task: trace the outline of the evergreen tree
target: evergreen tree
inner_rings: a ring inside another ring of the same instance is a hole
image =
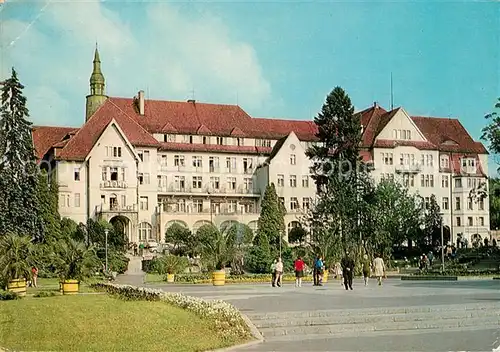
[[[269,241],[269,245],[275,250],[279,247],[280,241],[283,241],[283,236],[285,232],[284,214],[284,210],[277,195],[275,185],[272,183],[266,187],[263,199],[261,203],[261,209],[260,216],[258,220],[258,226],[257,235],[264,236]]]
[[[40,219],[37,192],[38,170],[31,131],[31,123],[27,120],[29,112],[26,106],[26,99],[21,91],[25,88],[18,79],[16,71],[12,68],[12,76],[1,83],[0,130],[0,228],[3,233],[11,232],[20,235],[28,235],[39,241],[43,238],[43,229]]]
[[[44,240],[47,242],[52,242],[61,238],[61,222],[57,208],[57,194],[54,198],[54,190],[53,185],[49,186],[49,182],[47,174],[45,170],[39,173],[39,178],[37,186],[37,196],[39,203],[38,211],[41,218],[41,222],[45,236]]]
[[[326,244],[338,244],[336,239],[318,238],[322,236],[337,236],[341,238],[344,249],[354,246],[360,242],[362,225],[362,210],[366,210],[367,206],[366,201],[372,191],[371,183],[368,176],[367,168],[360,168],[360,155],[361,129],[360,116],[354,113],[354,108],[349,97],[341,87],[335,87],[327,97],[320,112],[314,119],[318,129],[317,135],[319,142],[308,149],[306,153],[313,163],[311,169],[312,177],[316,183],[319,198],[315,208],[312,212],[312,216],[317,219],[328,219],[325,225],[332,228],[322,228],[321,224],[314,220],[311,225],[320,227],[313,230],[313,237],[316,242]]]

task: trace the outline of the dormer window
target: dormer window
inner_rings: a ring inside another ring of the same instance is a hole
[[[445,168],[446,169],[450,167],[449,163],[449,159],[448,156],[444,155],[440,157],[440,166],[441,168]]]
[[[404,130],[394,129],[393,132],[393,139],[396,140],[411,140],[411,130]]]

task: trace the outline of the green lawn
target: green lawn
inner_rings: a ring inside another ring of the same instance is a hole
[[[27,289],[27,293],[28,295],[33,294],[35,294],[41,291],[54,291],[59,292],[59,279],[55,278],[39,278],[37,284],[37,288],[32,287],[28,287]],[[80,286],[80,292],[84,293],[87,292],[93,292],[93,290],[85,283],[81,283]]]
[[[125,301],[102,294],[88,294],[90,295],[60,296],[41,298],[27,297],[21,300],[9,301],[0,301],[0,346],[10,350],[93,351],[200,351],[219,348],[237,343],[241,341],[222,341],[211,323],[189,312],[169,305],[163,302],[135,301]]]

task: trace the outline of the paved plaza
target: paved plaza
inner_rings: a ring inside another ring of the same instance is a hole
[[[492,351],[500,345],[500,280],[475,280],[448,282],[438,281],[402,281],[398,279],[387,279],[380,288],[373,279],[366,288],[360,279],[354,281],[354,291],[346,291],[338,281],[331,281],[322,287],[314,287],[308,282],[296,289],[292,283],[287,283],[281,288],[275,288],[265,284],[235,284],[218,287],[206,285],[151,284],[146,286],[208,299],[220,299],[230,302],[246,314],[264,336],[264,343],[241,349],[247,351],[459,351]],[[123,283],[141,285],[142,276],[136,273],[118,278]]]

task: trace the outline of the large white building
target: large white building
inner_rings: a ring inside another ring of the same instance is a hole
[[[99,55],[96,49],[86,108],[86,122],[79,128],[37,126],[33,128],[34,143],[42,166],[54,170],[60,187],[60,215],[84,223],[89,217],[123,222],[129,241],[163,241],[165,231],[172,223],[179,223],[194,231],[203,224],[212,223],[219,227],[236,220],[256,229],[260,202],[267,184],[273,182],[287,210],[286,222],[289,229],[299,225],[304,210],[309,207],[315,194],[315,185],[309,174],[310,162],[305,154],[307,147],[316,141],[316,127],[313,121],[286,120],[251,117],[238,106],[200,103],[190,99],[186,102],[146,100],[142,91],[132,98],[118,98],[105,96],[105,81],[101,71]],[[403,107],[388,111],[375,104],[360,113],[363,130],[363,160],[373,163],[375,179],[395,178],[426,199],[435,194],[442,208],[445,223],[451,230],[452,239],[460,232],[468,237],[474,233],[487,234],[489,227],[489,202],[469,200],[469,191],[487,178],[487,152],[482,144],[473,140],[457,119],[409,116]]]

